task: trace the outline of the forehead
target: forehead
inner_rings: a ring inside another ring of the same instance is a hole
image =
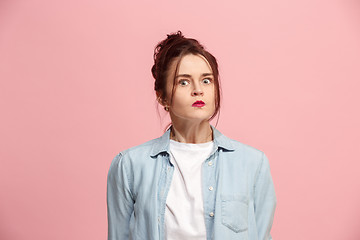
[[[193,75],[207,73],[212,73],[211,67],[209,63],[204,56],[201,55],[187,54],[180,61],[178,67],[178,74],[189,74]]]

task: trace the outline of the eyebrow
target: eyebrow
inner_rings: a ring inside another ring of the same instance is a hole
[[[187,74],[180,74],[178,75],[174,78],[183,77],[191,78],[191,75]],[[213,74],[211,73],[204,73],[200,76],[204,77],[209,76],[213,76]]]

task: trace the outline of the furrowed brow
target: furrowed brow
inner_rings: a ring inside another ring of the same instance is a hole
[[[180,74],[176,76],[176,78],[183,77],[191,78],[191,75],[189,74]],[[213,74],[211,73],[204,73],[200,76],[204,77],[209,76],[213,76]]]
[[[209,76],[213,76],[213,74],[211,73],[203,73],[202,76],[204,77]]]
[[[191,75],[187,74],[180,74],[176,76],[176,78],[183,77],[191,78]]]

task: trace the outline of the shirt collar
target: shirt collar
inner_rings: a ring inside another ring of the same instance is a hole
[[[151,153],[151,157],[155,157],[157,155],[164,152],[169,153],[169,149],[170,135],[171,128],[169,128],[160,138],[156,139],[156,141],[154,145]],[[213,131],[214,144],[216,148],[216,149],[221,148],[222,148],[228,151],[233,151],[234,147],[230,139],[224,135],[214,127],[211,124],[211,127]]]

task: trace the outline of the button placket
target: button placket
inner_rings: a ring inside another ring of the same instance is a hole
[[[215,170],[214,166],[215,164],[214,160],[215,157],[214,152],[209,158],[205,164],[206,164],[204,170],[207,174],[206,175],[206,181],[205,186],[207,186],[207,197],[210,201],[207,202],[212,204],[208,205],[207,204],[206,210],[209,220],[211,220],[211,223],[208,224],[213,224],[214,218],[214,207],[212,203],[214,198],[215,198],[215,189],[214,187],[216,183],[214,180]]]

